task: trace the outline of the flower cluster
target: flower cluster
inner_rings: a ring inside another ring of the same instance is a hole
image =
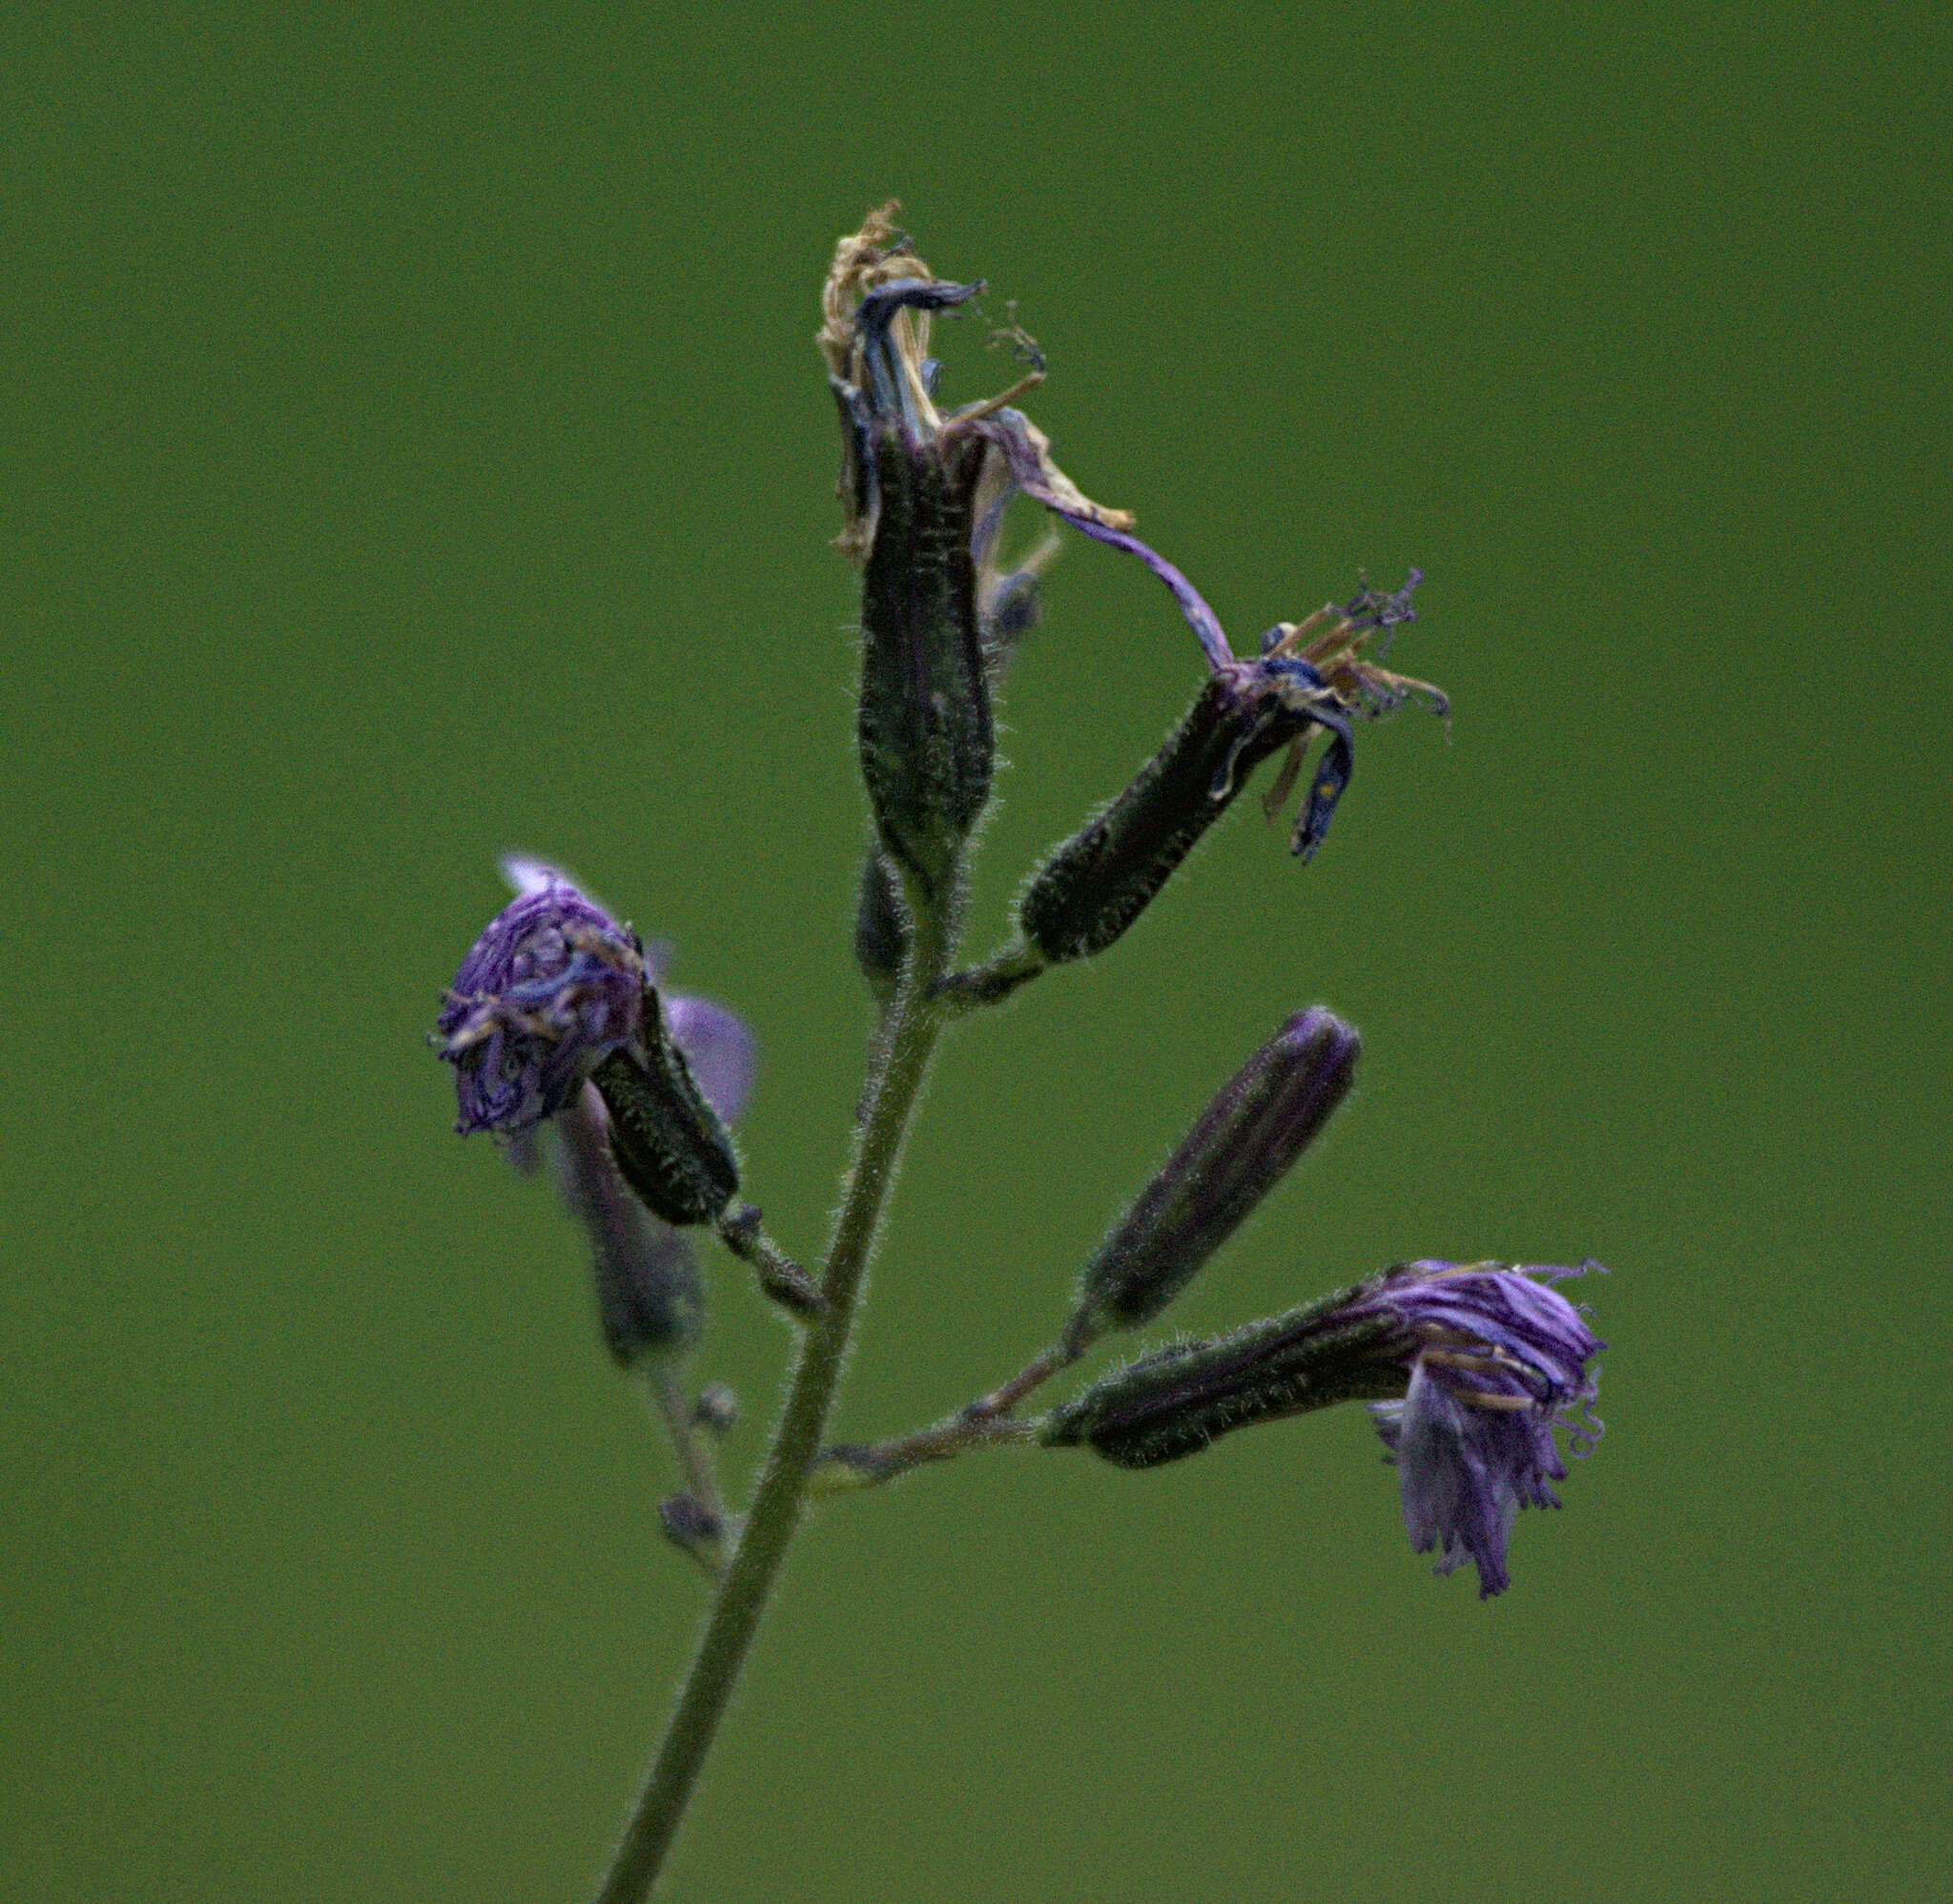
[[[915,1465],[1000,1441],[1088,1447],[1118,1467],[1145,1470],[1200,1452],[1234,1429],[1349,1402],[1367,1403],[1399,1479],[1408,1538],[1446,1573],[1470,1559],[1486,1596],[1507,1587],[1509,1541],[1521,1507],[1556,1505],[1564,1453],[1591,1444],[1599,1341],[1556,1285],[1579,1271],[1418,1259],[1212,1339],[1176,1341],[1106,1372],[1033,1423],[1014,1414],[1026,1397],[1115,1335],[1153,1323],[1273,1196],[1351,1092],[1361,1045],[1354,1028],[1320,1005],[1292,1014],[1220,1088],[1082,1266],[1067,1322],[1026,1368],[941,1424],[886,1443],[820,1451],[817,1442],[915,1098],[943,1028],[1051,969],[1108,951],[1146,909],[1264,764],[1274,768],[1263,804],[1271,822],[1307,775],[1288,833],[1293,855],[1308,862],[1322,848],[1352,778],[1356,727],[1416,701],[1447,713],[1441,690],[1385,665],[1397,631],[1413,623],[1422,571],[1272,627],[1242,654],[1182,568],[1138,537],[1131,514],[1096,503],[1057,465],[1047,439],[1018,405],[1046,376],[1044,357],[1014,317],[988,339],[1009,345],[1022,374],[997,396],[947,407],[932,327],[976,312],[985,284],[937,276],[894,221],[891,203],[838,243],[824,284],[817,341],[840,426],[840,548],[859,571],[861,640],[854,744],[873,826],[855,902],[853,949],[876,1008],[857,1144],[821,1279],[807,1278],[764,1233],[730,1133],[753,1080],[754,1042],[739,1017],[706,999],[660,993],[666,961],[556,868],[509,861],[516,896],[485,928],[454,978],[434,1040],[453,1073],[461,1133],[492,1132],[518,1156],[547,1149],[565,1202],[590,1239],[604,1337],[619,1361],[650,1372],[688,1484],[662,1515],[671,1538],[714,1569],[730,1528],[693,1429],[730,1420],[730,1407],[682,1404],[671,1384],[704,1326],[703,1284],[689,1231],[709,1226],[801,1322],[825,1390],[794,1419],[805,1441],[768,1462],[758,1507],[779,1552],[809,1475],[830,1487],[875,1486]],[[997,769],[995,700],[1017,645],[1041,617],[1040,577],[1069,530],[1136,560],[1167,589],[1195,639],[1204,668],[1190,706],[1127,786],[1046,853],[1020,887],[1011,937],[983,963],[958,969],[971,867]],[[1008,555],[1010,508],[1021,499],[1038,539]]]

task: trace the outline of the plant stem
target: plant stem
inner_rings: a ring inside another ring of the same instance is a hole
[[[826,1307],[806,1325],[789,1394],[745,1524],[651,1768],[595,1904],[636,1904],[648,1895],[669,1849],[760,1622],[775,1579],[802,1515],[809,1471],[820,1448],[844,1364],[857,1300],[879,1236],[884,1208],[946,1014],[934,990],[948,961],[946,922],[926,914],[918,917],[904,975],[891,1016],[880,1074],[873,1080],[819,1285]]]
[[[951,1012],[959,1014],[1000,1002],[1047,969],[1043,955],[1019,940],[1006,947],[980,965],[949,974],[941,980],[940,992]]]
[[[980,1447],[1034,1444],[1038,1436],[1037,1424],[1007,1418],[978,1419],[961,1415],[903,1437],[869,1445],[834,1447],[826,1451],[812,1482],[815,1492],[824,1496],[882,1485],[923,1464],[950,1460]]]

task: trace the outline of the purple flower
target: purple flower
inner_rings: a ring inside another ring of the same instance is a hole
[[[1573,1452],[1586,1453],[1600,1428],[1584,1411],[1597,1390],[1588,1363],[1603,1348],[1573,1305],[1550,1285],[1582,1271],[1422,1261],[1404,1266],[1366,1294],[1368,1307],[1396,1316],[1415,1344],[1405,1399],[1373,1404],[1372,1415],[1400,1475],[1405,1525],[1416,1552],[1438,1552],[1437,1571],[1448,1574],[1469,1557],[1477,1567],[1482,1598],[1506,1589],[1508,1539],[1521,1506],[1560,1505],[1551,1484],[1568,1474],[1554,1441],[1554,1429],[1567,1428]]]
[[[462,1135],[488,1129],[515,1140],[570,1105],[584,1080],[610,1052],[623,1048],[644,1056],[646,993],[661,976],[669,952],[663,944],[647,948],[556,867],[524,856],[509,855],[503,870],[518,895],[486,928],[463,962],[437,1025],[442,1055],[455,1066]],[[751,1033],[734,1013],[704,998],[673,993],[663,1000],[666,1026],[712,1110],[729,1124],[738,1117],[750,1095],[757,1059]]]
[[[1049,1445],[1085,1444],[1116,1465],[1141,1470],[1195,1455],[1241,1428],[1357,1400],[1368,1402],[1401,1479],[1406,1525],[1417,1551],[1439,1551],[1439,1572],[1473,1559],[1486,1597],[1508,1586],[1505,1551],[1520,1506],[1559,1505],[1549,1484],[1565,1476],[1553,1431],[1567,1428],[1572,1451],[1584,1454],[1601,1428],[1582,1413],[1597,1388],[1588,1365],[1602,1348],[1576,1309],[1549,1285],[1582,1271],[1420,1260],[1213,1340],[1175,1342],[1110,1374],[1053,1411],[1038,1433]]]
[[[757,1052],[751,1032],[734,1013],[705,998],[673,993],[664,997],[666,1021],[672,1039],[685,1055],[702,1095],[721,1119],[730,1125],[737,1120],[749,1101],[757,1066]]]
[[[512,860],[509,867],[520,894],[489,923],[462,964],[436,1026],[442,1056],[455,1067],[460,1134],[489,1131],[516,1136],[565,1108],[598,1063],[615,1050],[641,1045],[648,971],[641,941],[554,870]]]

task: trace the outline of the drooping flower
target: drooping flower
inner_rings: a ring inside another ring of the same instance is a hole
[[[1583,1411],[1596,1394],[1596,1378],[1588,1365],[1603,1347],[1577,1310],[1551,1285],[1581,1271],[1423,1261],[1391,1274],[1374,1299],[1400,1317],[1416,1342],[1406,1397],[1374,1404],[1371,1413],[1400,1475],[1405,1522],[1414,1551],[1438,1553],[1437,1571],[1448,1574],[1469,1557],[1477,1567],[1483,1598],[1509,1586],[1506,1557],[1511,1532],[1521,1506],[1559,1506],[1552,1483],[1567,1476],[1554,1430],[1565,1429],[1575,1451],[1584,1452],[1600,1429]]]
[[[504,867],[519,894],[483,931],[458,973],[435,1034],[441,1055],[455,1067],[462,1135],[486,1130],[521,1145],[541,1122],[566,1111],[587,1080],[602,1094],[607,1114],[605,1133],[617,1168],[653,1215],[678,1226],[717,1221],[727,1214],[739,1183],[737,1157],[716,1099],[736,1106],[750,1082],[753,1054],[744,1027],[730,1014],[701,1000],[662,1001],[653,984],[660,960],[555,867],[513,857]],[[702,1087],[671,1020],[676,1010],[713,1088]]]
[[[1573,1452],[1585,1452],[1600,1427],[1581,1414],[1597,1390],[1590,1363],[1602,1348],[1578,1311],[1551,1285],[1580,1270],[1417,1261],[1214,1340],[1177,1342],[1114,1371],[1053,1411],[1039,1432],[1047,1445],[1086,1445],[1117,1465],[1143,1470],[1199,1453],[1234,1429],[1353,1401],[1367,1401],[1401,1477],[1406,1525],[1416,1551],[1438,1551],[1440,1572],[1472,1559],[1486,1597],[1507,1587],[1506,1551],[1514,1517],[1523,1505],[1558,1505],[1550,1483],[1566,1476],[1553,1435],[1565,1429]]]
[[[698,1338],[705,1321],[704,1291],[696,1251],[687,1234],[650,1214],[625,1184],[611,1154],[608,1113],[595,1085],[586,1085],[554,1121],[556,1178],[564,1203],[589,1241],[600,1328],[607,1349],[620,1365],[630,1366],[649,1357],[683,1355]]]

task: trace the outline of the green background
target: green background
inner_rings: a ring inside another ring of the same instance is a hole
[[[976,1459],[822,1513],[801,1542],[671,1872],[674,1899],[1921,1898],[1947,1890],[1947,28],[1941,9],[956,6],[713,10],[13,10],[6,31],[5,772],[9,987],[0,1407],[8,1462],[0,1893],[24,1899],[577,1899],[600,1866],[690,1641],[702,1587],[653,1524],[667,1482],[642,1406],[598,1348],[580,1246],[544,1189],[452,1136],[449,1083],[421,1041],[514,844],[562,859],[758,1029],[767,1068],[744,1135],[753,1191],[791,1247],[818,1247],[868,1026],[844,932],[863,825],[851,751],[851,574],[833,551],[833,417],[810,338],[832,241],[892,193],[934,265],[1015,298],[1054,368],[1034,407],[1069,472],[1190,571],[1238,638],[1415,561],[1431,576],[1397,659],[1452,691],[1456,718],[1367,729],[1332,842],[1300,870],[1246,803],[1125,942],[954,1041],[915,1143],[840,1415],[854,1437],[913,1426],[1010,1370],[1055,1328],[1076,1263],[1221,1077],[1291,1009],[1326,1000],[1365,1030],[1363,1089],[1312,1158],[1169,1320],[1220,1328],[1408,1254],[1600,1259],[1606,1439],[1553,1515],[1524,1516],[1502,1601],[1413,1557],[1360,1410],[1277,1425],[1145,1477],[1069,1455]],[[1025,866],[1132,771],[1194,689],[1194,643],[1139,567],[1074,538],[1009,689],[1009,771],[974,915],[987,943]],[[788,1339],[723,1262],[705,1369],[741,1391],[734,1467],[755,1456]],[[1000,380],[973,326],[946,334],[953,399]]]

